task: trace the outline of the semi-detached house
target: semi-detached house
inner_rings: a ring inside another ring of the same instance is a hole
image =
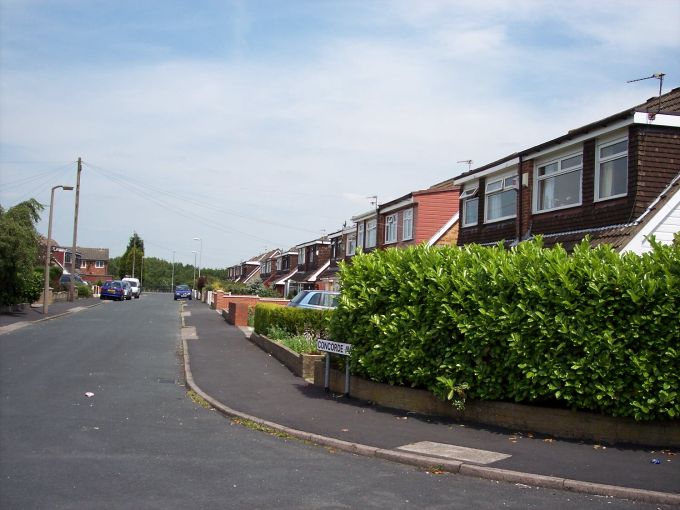
[[[680,87],[630,109],[573,130],[562,136],[506,157],[455,178],[453,182],[461,187],[460,200],[461,216],[458,245],[470,243],[491,244],[503,241],[509,245],[539,235],[543,236],[546,247],[559,243],[568,249],[588,235],[593,244],[607,243],[622,251],[629,250],[641,252],[649,249],[648,236],[653,235],[662,242],[670,242],[674,233],[680,229]]]

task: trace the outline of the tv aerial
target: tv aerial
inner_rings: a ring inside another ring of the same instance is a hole
[[[631,83],[651,79],[659,79],[659,112],[661,109],[661,100],[663,81],[665,74],[660,72],[646,77],[630,80],[627,81],[627,83]]]

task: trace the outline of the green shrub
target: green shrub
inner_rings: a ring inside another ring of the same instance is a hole
[[[353,372],[376,381],[425,388],[441,396],[457,395],[456,389],[463,389],[467,398],[546,404],[643,419],[672,418],[680,416],[680,320],[680,246],[654,246],[653,252],[643,255],[620,255],[606,245],[591,249],[586,241],[569,254],[560,247],[545,249],[538,240],[519,244],[515,249],[476,246],[434,248],[422,246],[399,250],[392,249],[354,256],[352,264],[341,266],[343,289],[339,306],[332,317],[331,338],[353,344]]]
[[[319,352],[316,348],[316,339],[307,334],[303,335],[293,335],[286,330],[276,325],[271,325],[266,336],[270,339],[282,344],[295,352],[302,354],[316,354]]]
[[[87,298],[92,297],[92,290],[89,285],[76,285],[77,293],[78,298]]]
[[[292,336],[304,336],[314,339],[321,337],[327,338],[330,319],[333,310],[319,310],[290,307],[264,303],[260,303],[255,306],[254,327],[255,331],[260,334],[268,335],[272,327],[277,327],[286,331]]]

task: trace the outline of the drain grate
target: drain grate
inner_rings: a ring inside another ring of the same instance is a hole
[[[158,383],[167,384],[176,384],[176,379],[164,378],[160,378],[160,377],[156,379]]]

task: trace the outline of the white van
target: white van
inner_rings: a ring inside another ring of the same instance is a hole
[[[122,279],[122,281],[125,281],[130,283],[131,287],[131,295],[136,299],[140,298],[141,291],[140,282],[138,279],[134,278],[127,277]]]

